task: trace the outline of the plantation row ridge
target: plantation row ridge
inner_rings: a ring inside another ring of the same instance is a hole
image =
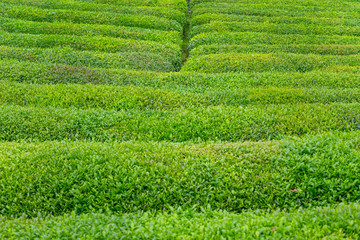
[[[356,0],[31,0],[0,0],[0,239],[360,239],[360,2]]]

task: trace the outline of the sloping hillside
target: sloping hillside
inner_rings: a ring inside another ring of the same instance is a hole
[[[265,238],[276,239],[358,239],[360,235],[360,19],[360,1],[266,0],[114,0],[0,0],[0,238],[19,239],[251,239]]]

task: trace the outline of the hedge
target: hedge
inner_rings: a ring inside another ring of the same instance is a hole
[[[187,9],[187,5],[186,0],[94,0],[92,1],[96,3],[109,4],[124,6],[150,6],[159,7],[157,6],[165,7],[178,10],[184,13]]]
[[[292,34],[315,35],[339,35],[356,36],[360,36],[360,27],[335,26],[331,26],[318,24],[298,24],[276,23],[271,23],[265,22],[261,23],[257,22],[233,22],[211,21],[210,23],[194,26],[191,30],[191,35],[192,37],[201,33],[214,32],[265,32],[279,34]]]
[[[148,41],[127,39],[122,39],[107,37],[74,36],[60,35],[40,35],[24,34],[0,32],[1,36],[0,40],[0,44],[3,45],[15,47],[32,48],[42,48],[67,47],[76,50],[80,50],[84,51],[88,50],[93,51],[98,51],[111,53],[122,52],[133,52],[156,53],[161,55],[173,64],[175,68],[179,67],[181,59],[181,51],[180,46],[175,45]]]
[[[236,53],[289,53],[308,54],[335,55],[356,55],[360,53],[360,46],[356,45],[326,45],[304,44],[294,44],[274,45],[262,44],[240,45],[222,45],[215,44],[211,45],[205,45],[197,47],[190,52],[190,56],[196,56],[213,54]]]
[[[62,21],[76,23],[100,24],[120,26],[137,27],[153,29],[182,32],[182,25],[175,21],[164,18],[152,16],[142,15],[122,14],[105,12],[83,11],[60,9],[43,9],[25,6],[16,6],[10,5],[1,9],[0,10],[0,16],[32,21],[45,22],[57,22]]]
[[[0,81],[0,104],[10,104],[22,106],[33,106],[42,107],[49,106],[65,108],[69,107],[85,109],[94,108],[100,108],[106,110],[135,109],[173,109],[194,107],[223,106],[237,106],[274,104],[327,103],[357,103],[360,99],[360,89],[347,89],[307,88],[276,88],[272,87],[248,88],[241,88],[229,90],[220,89],[222,88],[201,91],[189,88],[177,89],[167,89],[163,85],[163,89],[150,87],[120,86],[75,85],[71,84],[65,85],[46,85],[15,83],[7,81]]]
[[[360,41],[360,37],[346,36],[338,36],[316,35],[308,35],[292,34],[282,35],[267,33],[245,32],[234,33],[232,32],[218,32],[214,33],[206,33],[200,34],[196,36],[190,40],[190,48],[192,49],[199,46],[204,45],[218,44],[221,45],[226,44],[230,45],[237,44],[272,44],[276,45],[297,44],[309,44],[326,45],[330,44],[353,45],[359,45]]]
[[[62,140],[122,141],[129,140],[154,141],[173,141],[177,142],[190,141],[206,141],[211,140],[236,141],[281,139],[285,135],[300,135],[331,131],[352,131],[360,129],[360,106],[357,102],[350,104],[302,104],[251,106],[244,107],[220,106],[203,107],[171,110],[149,110],[125,109],[106,111],[97,109],[81,110],[70,108],[63,109],[51,107],[38,107],[0,106],[0,141],[12,141],[29,140],[33,141]]]
[[[245,72],[254,71],[258,72],[267,71],[295,71],[304,72],[330,68],[334,66],[359,66],[360,63],[357,55],[343,56],[329,56],[310,54],[300,54],[282,53],[262,54],[258,53],[244,54],[238,54],[229,53],[225,54],[214,54],[190,58],[183,67],[181,71],[189,71],[210,73],[231,72]]]
[[[116,143],[74,142],[0,143],[1,178],[0,207],[2,216],[17,216],[26,215],[35,218],[39,213],[58,215],[73,212],[77,214],[107,210],[114,212],[161,211],[179,207],[196,210],[207,206],[216,209],[239,212],[249,209],[289,209],[314,206],[326,206],[343,202],[358,201],[360,196],[359,181],[360,172],[359,159],[360,155],[359,146],[360,141],[358,133],[337,134],[332,133],[312,137],[296,138],[282,142],[201,144],[197,145],[166,143]]]
[[[1,0],[1,5],[4,6],[15,5],[19,5],[35,7],[43,9],[67,9],[71,10],[75,9],[78,11],[85,11],[106,12],[127,14],[144,15],[148,15],[152,16],[163,17],[174,20],[182,24],[184,24],[186,20],[186,16],[184,12],[166,7],[162,7],[156,6],[153,7],[149,6],[120,6],[105,4],[99,4],[91,2],[76,2],[69,0],[50,0],[44,1],[22,0]]]
[[[3,230],[0,234],[1,238],[49,238],[53,239],[66,238],[127,239],[194,239],[243,238],[254,239],[258,238],[277,239],[291,238],[310,239],[322,239],[326,238],[337,239],[355,239],[359,236],[360,220],[359,222],[360,208],[358,203],[342,204],[336,206],[294,210],[290,212],[282,211],[274,211],[270,213],[259,211],[255,211],[237,214],[217,210],[205,209],[201,212],[180,209],[167,213],[154,214],[150,213],[126,214],[121,215],[108,213],[95,213],[78,215],[68,214],[58,217],[39,217],[30,220],[25,218],[11,219],[2,218],[0,226]]]
[[[214,13],[208,13],[195,16],[191,19],[192,26],[206,23],[210,23],[212,21],[238,22],[258,22],[281,23],[305,24],[314,25],[319,24],[323,25],[336,26],[341,25],[349,27],[355,27],[359,26],[359,20],[357,19],[328,18],[310,17],[311,16],[303,17],[293,17],[289,16],[283,17],[285,16],[274,17],[246,15],[237,15]]]
[[[124,69],[143,70],[165,72],[174,71],[175,69],[171,62],[167,59],[159,54],[146,52],[128,52],[110,53],[87,51],[76,51],[70,48],[48,48],[44,49],[38,48],[17,48],[4,46],[0,46],[0,59],[16,59],[22,61],[28,61],[46,64],[65,64],[70,65],[74,68],[84,66],[82,67],[105,68],[117,68]]]
[[[307,6],[304,4],[300,5],[288,4],[266,4],[236,3],[222,2],[220,3],[204,3],[196,5],[193,9],[193,15],[197,16],[198,15],[210,13],[217,13],[237,15],[273,16],[292,17],[300,16],[301,17],[308,17],[331,18],[337,18],[354,19],[359,18],[359,14],[356,10],[356,4],[338,4],[332,7],[326,6]]]
[[[29,61],[20,61],[12,59],[0,60],[0,79],[17,82],[45,84],[88,84],[86,83],[97,84],[132,85],[137,86],[148,86],[156,88],[179,89],[183,89],[189,91],[202,93],[208,91],[220,90],[229,91],[237,90],[241,88],[252,87],[258,87],[304,88],[325,87],[333,89],[342,89],[360,88],[360,69],[354,73],[352,68],[345,69],[341,69],[341,74],[330,69],[323,71],[299,72],[263,72],[241,73],[223,73],[211,74],[188,72],[161,73],[118,69],[113,69],[91,68],[80,66],[74,66],[55,64],[36,63]]]
[[[144,40],[176,44],[181,45],[181,38],[178,32],[174,31],[170,31],[150,30],[141,28],[127,27],[108,25],[86,24],[60,23],[36,22],[5,18],[0,18],[0,30],[7,32],[16,33],[41,34],[75,35],[80,36],[98,36],[140,40]]]

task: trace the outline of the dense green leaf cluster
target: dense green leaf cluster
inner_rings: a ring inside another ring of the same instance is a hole
[[[170,8],[166,6],[148,6],[144,5],[130,6],[132,4],[120,5],[99,4],[93,2],[83,1],[61,0],[45,0],[47,1],[39,0],[0,0],[1,7],[2,6],[8,7],[11,3],[11,5],[19,5],[35,7],[43,9],[66,9],[71,10],[75,9],[78,11],[84,11],[107,12],[127,14],[146,15],[161,17],[164,17],[178,22],[184,24],[186,20],[186,16],[184,11],[177,9]]]
[[[132,212],[140,210],[169,210],[173,207],[181,206],[186,208],[199,209],[203,206],[240,212],[244,209],[285,208],[316,206],[356,201],[360,198],[359,179],[360,175],[359,150],[360,139],[358,134],[326,134],[312,137],[289,139],[284,142],[232,144],[226,143],[193,145],[168,143],[109,143],[105,144],[88,142],[0,143],[0,178],[1,190],[0,199],[1,213],[5,216],[26,214],[34,217],[39,212],[56,215],[73,211],[80,213],[103,209],[119,212]]]
[[[0,30],[11,33],[45,34],[69,35],[86,36],[98,36],[120,38],[140,40],[146,40],[164,43],[172,43],[180,45],[181,43],[181,38],[178,32],[174,31],[151,30],[140,28],[108,25],[88,24],[79,24],[64,22],[39,22],[29,21],[7,18],[0,18]]]
[[[156,88],[148,86],[115,86],[109,85],[105,86],[99,85],[62,85],[41,85],[35,84],[15,83],[7,81],[0,81],[0,104],[4,105],[9,104],[21,106],[35,106],[40,107],[51,106],[63,108],[74,108],[85,109],[98,108],[106,110],[137,109],[157,109],[159,110],[198,107],[221,106],[237,106],[256,105],[279,104],[321,103],[326,104],[331,102],[346,103],[357,103],[360,98],[360,90],[356,89],[343,89],[339,90],[324,88],[306,88],[252,87],[246,87],[239,89],[232,89],[227,90],[215,87],[211,90],[207,89],[195,91],[191,88],[176,88],[173,86],[164,86]]]
[[[69,22],[76,23],[99,24],[113,25],[118,26],[139,27],[151,29],[166,30],[182,32],[182,27],[180,23],[176,21],[160,17],[144,15],[125,14],[106,12],[82,11],[62,9],[44,9],[27,6],[2,5],[0,12],[0,17],[5,17],[14,18],[31,21],[46,22]]]
[[[221,140],[225,141],[268,140],[281,138],[285,135],[301,135],[336,130],[351,131],[360,129],[360,107],[359,103],[349,104],[310,104],[250,106],[245,107],[221,106],[201,107],[184,109],[164,110],[152,110],[140,111],[136,109],[127,110],[126,103],[119,100],[118,111],[107,111],[96,109],[84,110],[72,109],[63,109],[51,107],[34,107],[0,106],[0,140],[5,141],[36,140],[42,141],[51,140],[68,140],[121,141],[127,140],[158,141],[166,140],[179,142],[193,140]]]
[[[243,239],[257,239],[261,238],[272,239],[357,239],[360,233],[359,229],[360,209],[359,204],[342,204],[335,207],[328,207],[304,209],[289,212],[277,211],[270,213],[259,211],[247,212],[240,214],[236,214],[223,211],[216,211],[204,208],[202,212],[178,209],[168,213],[153,214],[149,213],[114,215],[107,213],[95,213],[78,215],[70,214],[59,217],[40,217],[30,220],[24,218],[16,219],[1,219],[0,228],[4,229],[0,233],[1,238],[29,238],[52,239],[68,238],[73,239],[89,238],[104,239],[198,239]]]

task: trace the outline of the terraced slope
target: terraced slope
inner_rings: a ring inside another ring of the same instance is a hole
[[[356,1],[198,0],[60,0],[0,0],[0,238],[45,238],[165,239],[269,238],[358,239],[360,234],[360,101],[360,48],[359,17],[360,3]]]

